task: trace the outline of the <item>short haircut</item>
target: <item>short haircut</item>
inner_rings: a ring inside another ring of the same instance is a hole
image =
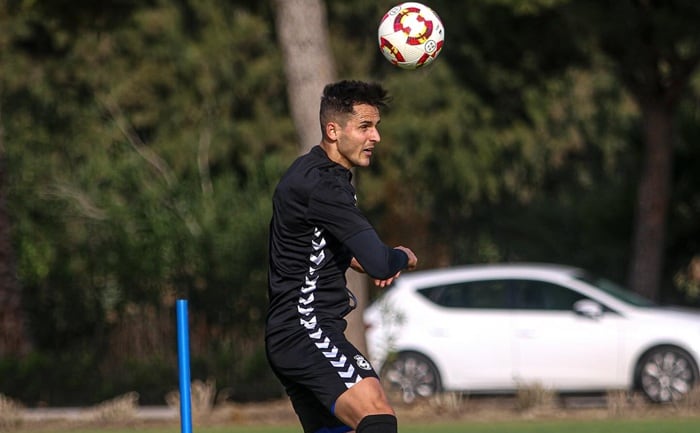
[[[369,83],[358,81],[343,80],[338,82],[329,84],[325,86],[321,100],[320,109],[320,119],[322,132],[325,136],[325,125],[330,121],[337,121],[344,124],[347,115],[352,114],[354,105],[359,104],[365,104],[379,108],[383,108],[387,106],[389,102],[388,92],[379,84],[375,83]]]

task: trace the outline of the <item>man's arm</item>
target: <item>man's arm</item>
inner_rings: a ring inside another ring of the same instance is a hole
[[[350,237],[345,243],[354,255],[351,266],[355,270],[366,273],[376,280],[377,285],[388,285],[394,278],[398,277],[401,271],[406,269],[411,270],[415,268],[417,264],[417,259],[414,253],[408,248],[401,246],[394,248],[390,248],[381,241],[375,230],[365,230]],[[381,284],[382,280],[387,283]]]

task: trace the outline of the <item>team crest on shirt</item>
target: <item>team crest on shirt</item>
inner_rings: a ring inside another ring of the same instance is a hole
[[[371,367],[372,368],[370,364],[363,356],[358,354],[354,356],[354,360],[355,360],[358,367],[365,370],[371,370]]]

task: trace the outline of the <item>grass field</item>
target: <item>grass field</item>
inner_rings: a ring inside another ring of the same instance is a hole
[[[606,420],[527,421],[479,422],[454,422],[446,423],[412,424],[400,425],[400,433],[563,433],[697,433],[700,429],[700,418],[683,418],[675,419]],[[47,433],[179,433],[179,426],[157,427],[134,427],[124,428],[102,427],[80,428],[63,428],[55,429],[45,426],[36,432]],[[194,433],[301,433],[299,426],[295,424],[288,425],[264,426],[245,426],[229,425],[223,426],[194,428]],[[19,429],[20,432],[27,433],[33,430]]]
[[[604,399],[598,398],[593,400],[557,398],[546,392],[533,392],[509,398],[466,398],[447,394],[412,406],[396,405],[400,433],[696,433],[700,432],[700,391],[692,392],[686,400],[672,405],[652,405],[634,394],[610,393]],[[70,417],[61,411],[62,418],[33,417],[19,419],[17,410],[0,410],[0,433],[180,433],[179,419],[174,412],[162,419],[163,412],[145,412],[143,408],[138,412],[133,399],[119,399],[74,413]],[[194,411],[193,433],[302,433],[289,402],[283,399],[278,401],[243,404],[230,403],[204,407]]]

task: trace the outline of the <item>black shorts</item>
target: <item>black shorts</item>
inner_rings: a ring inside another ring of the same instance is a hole
[[[345,337],[343,333],[326,328],[317,327],[307,332],[302,331],[283,338],[273,336],[266,339],[267,356],[273,370],[283,385],[306,433],[325,432],[341,433],[352,430],[334,416],[335,403],[340,395],[362,379],[378,376],[364,355],[359,352]]]

